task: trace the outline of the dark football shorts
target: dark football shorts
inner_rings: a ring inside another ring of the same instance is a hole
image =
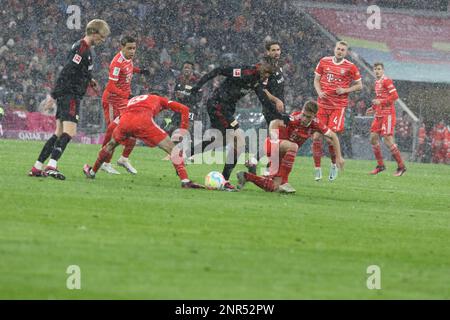
[[[229,111],[225,108],[223,104],[218,103],[214,102],[209,102],[207,106],[208,115],[210,119],[211,127],[212,128],[220,130],[224,135],[227,129],[233,129],[235,130],[239,128],[238,122],[234,116],[234,112]]]
[[[56,119],[59,119],[61,121],[68,121],[78,123],[81,99],[79,97],[71,96],[62,96],[56,99],[57,104]]]

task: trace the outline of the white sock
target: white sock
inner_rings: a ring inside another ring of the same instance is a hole
[[[50,159],[48,163],[48,166],[55,168],[57,168],[57,161],[53,159]]]
[[[119,162],[120,161],[122,161],[127,162],[128,160],[129,159],[123,156],[120,156]]]
[[[42,170],[43,165],[44,164],[39,161],[36,161],[34,165],[35,168],[39,170]]]
[[[190,181],[189,179],[182,179],[181,181],[182,183],[186,183]]]

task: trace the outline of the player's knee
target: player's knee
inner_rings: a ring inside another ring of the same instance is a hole
[[[313,134],[312,140],[313,138],[313,141],[321,141],[322,139],[322,135],[316,132]]]
[[[393,137],[390,134],[389,136],[385,136],[384,138],[384,142],[386,146],[391,147],[394,143]]]
[[[298,145],[295,143],[290,143],[289,148],[288,146],[288,151],[294,152],[297,153],[299,148],[298,149]]]
[[[370,141],[372,145],[376,145],[377,144],[379,139],[378,140],[378,135],[373,133],[371,133],[370,137]]]

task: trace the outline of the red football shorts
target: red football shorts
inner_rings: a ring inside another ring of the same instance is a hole
[[[325,108],[319,104],[319,109],[317,114],[317,118],[318,118],[320,122],[324,123],[329,129],[336,133],[344,132],[345,112],[346,108],[335,108],[333,109]]]
[[[121,112],[126,108],[127,108],[128,100],[126,100],[119,102],[112,102],[107,99],[102,99],[102,106],[103,108],[105,121],[107,126],[115,119],[120,116]]]
[[[386,115],[379,117],[376,116],[371,126],[371,132],[379,134],[381,136],[385,136],[394,135],[394,131],[396,123],[396,117],[395,113],[387,115]]]
[[[155,147],[169,135],[155,123],[151,113],[147,111],[136,111],[134,112],[127,112],[122,114],[118,125],[113,132],[113,137],[115,141],[123,144],[128,138],[132,137],[142,140],[148,147]]]

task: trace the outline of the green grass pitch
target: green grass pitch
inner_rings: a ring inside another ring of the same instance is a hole
[[[170,163],[159,160],[165,155],[160,150],[137,147],[131,158],[139,173],[135,177],[124,172],[119,176],[109,176],[101,172],[95,181],[88,181],[81,173],[84,162],[94,163],[99,147],[95,145],[70,144],[60,163],[60,169],[68,176],[66,181],[27,177],[27,173],[42,147],[42,142],[0,141],[0,299],[7,299],[252,299],[450,299],[450,166],[408,163],[408,172],[401,178],[393,177],[394,163],[387,162],[388,170],[377,176],[368,176],[368,172],[376,164],[368,161],[347,161],[345,172],[332,184],[325,179],[319,183],[313,181],[312,158],[297,158],[290,181],[298,193],[289,196],[264,192],[253,185],[238,193],[182,189]],[[66,286],[68,265],[78,265],[81,270],[81,290],[69,290]],[[381,271],[381,290],[369,290],[366,285],[369,265],[378,265]],[[190,165],[188,171],[193,179],[202,183],[205,174],[213,170],[222,170],[220,165]],[[328,173],[328,159],[324,159],[324,176]]]

